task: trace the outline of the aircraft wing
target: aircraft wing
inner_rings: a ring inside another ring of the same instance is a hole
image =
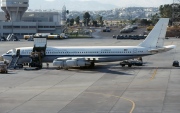
[[[79,67],[84,66],[82,67],[87,66],[94,66],[94,63],[97,62],[104,61],[108,61],[108,58],[106,57],[60,57],[56,59],[53,61],[53,66],[62,67],[68,67],[81,66]]]
[[[70,60],[82,60],[89,61],[93,61],[97,62],[101,60],[103,60],[107,59],[105,60],[109,59],[105,57],[61,57],[56,59],[61,61]]]

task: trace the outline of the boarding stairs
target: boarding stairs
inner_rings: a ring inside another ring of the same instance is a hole
[[[6,39],[8,41],[10,41],[12,39],[13,35],[14,34],[9,34]]]
[[[9,34],[6,39],[8,41],[19,41],[19,39],[17,38],[18,37],[13,34]]]
[[[9,69],[15,69],[17,65],[19,58],[19,56],[14,55],[13,54],[12,59],[8,66]]]

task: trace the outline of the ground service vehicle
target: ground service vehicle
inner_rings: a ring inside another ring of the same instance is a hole
[[[145,29],[148,31],[150,31],[155,27],[153,26],[149,26]]]
[[[106,27],[101,31],[106,32],[110,32],[111,31],[110,27]]]
[[[60,36],[60,38],[65,39],[69,37],[65,34],[65,33],[61,33]]]
[[[125,65],[128,65],[128,67],[132,67],[131,61],[130,63],[128,60],[123,60],[125,61],[120,62],[120,64],[123,68]]]
[[[8,73],[7,66],[6,64],[0,64],[0,73]]]
[[[173,62],[172,66],[177,67],[179,67],[179,61],[173,61]]]
[[[120,61],[120,65],[123,67],[126,65],[128,65],[128,67],[132,67],[133,65],[136,66],[142,66],[143,64],[142,60],[141,60],[135,59],[137,60],[125,60],[121,62]]]

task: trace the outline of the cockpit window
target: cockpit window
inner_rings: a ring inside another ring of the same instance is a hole
[[[9,50],[6,54],[10,54],[13,53],[13,50]]]

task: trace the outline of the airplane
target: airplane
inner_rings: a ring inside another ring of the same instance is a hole
[[[67,69],[71,67],[94,67],[96,62],[110,62],[126,60],[155,54],[165,52],[175,48],[177,46],[173,45],[164,46],[164,41],[168,24],[169,22],[169,18],[160,18],[159,20],[153,29],[149,34],[145,40],[138,45],[136,46],[98,46],[72,47],[68,47],[70,46],[64,47],[46,47],[45,51],[45,55],[42,59],[43,64],[44,63],[53,63],[53,66],[60,67],[66,69]],[[33,51],[33,47],[21,47],[19,48],[11,49],[6,53],[2,55],[3,59],[11,61],[12,60],[12,56],[15,55],[19,54],[20,56],[18,60],[18,63],[29,63],[31,60],[30,56],[32,51]]]

